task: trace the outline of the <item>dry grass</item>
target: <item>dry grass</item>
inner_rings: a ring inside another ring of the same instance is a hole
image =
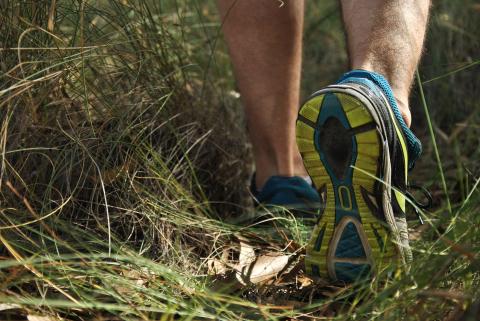
[[[280,231],[267,233],[262,229],[233,224],[233,220],[252,211],[247,189],[251,161],[242,114],[223,45],[214,7],[197,1],[4,1],[0,3],[0,243],[0,300],[3,318],[38,314],[57,319],[159,319],[272,320],[336,318],[343,319],[422,320],[466,320],[479,314],[479,213],[478,177],[479,107],[475,97],[479,56],[474,2],[462,6],[445,0],[436,3],[427,51],[421,70],[425,92],[454,214],[448,214],[430,139],[424,130],[425,156],[412,177],[433,189],[436,206],[424,225],[412,224],[416,260],[411,273],[386,280],[382,276],[350,286],[309,282],[296,260],[278,279],[257,285],[241,285],[232,271],[221,278],[207,276],[209,258],[220,258],[225,249],[230,249],[231,259],[237,259],[239,240],[247,239],[261,250],[302,256],[301,234],[285,235],[296,223],[289,220]],[[311,66],[321,58],[326,68],[323,73],[335,79],[345,64],[345,56],[335,54],[343,49],[343,40],[333,2],[310,4],[306,37],[325,37],[329,46],[306,48],[306,66]],[[306,89],[317,85],[315,68],[306,68]],[[416,108],[416,131],[426,127],[421,108]]]

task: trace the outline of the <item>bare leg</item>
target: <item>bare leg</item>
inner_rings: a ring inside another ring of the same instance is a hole
[[[257,186],[261,187],[270,176],[275,175],[290,176],[306,174],[295,140],[295,123],[299,99],[304,1],[300,0],[286,1],[282,7],[277,0],[218,0],[219,7],[224,23],[223,29],[233,63],[237,82],[245,109],[250,137],[252,142],[257,176]]]
[[[430,0],[342,0],[343,17],[347,35],[351,66],[354,69],[362,69],[379,73],[386,77],[392,88],[407,125],[411,124],[411,116],[408,104],[409,93],[415,70],[421,55],[430,4]]]

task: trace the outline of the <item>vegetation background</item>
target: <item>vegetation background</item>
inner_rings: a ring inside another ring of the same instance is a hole
[[[282,242],[231,222],[251,209],[247,186],[251,170],[251,158],[240,101],[235,86],[214,3],[195,0],[1,0],[0,5],[0,215],[0,311],[3,319],[39,316],[65,320],[99,319],[144,320],[202,319],[221,320],[255,319],[278,320],[331,318],[341,320],[480,320],[480,196],[478,188],[480,176],[480,103],[477,96],[480,89],[480,3],[476,1],[434,0],[424,56],[412,97],[413,127],[424,143],[424,153],[411,177],[432,191],[435,208],[422,214],[426,223],[422,225],[411,215],[411,233],[415,259],[411,272],[385,282],[380,278],[350,286],[311,285],[302,287],[295,283],[236,286],[208,275],[208,261],[238,244],[239,235],[261,240],[277,250],[290,251]],[[305,95],[331,82],[347,70],[347,58],[337,1],[307,1],[303,85]]]

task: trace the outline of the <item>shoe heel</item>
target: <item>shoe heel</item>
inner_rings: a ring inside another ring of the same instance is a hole
[[[375,121],[364,102],[358,97],[337,91],[327,89],[310,98],[300,109],[296,125],[297,143],[307,171],[311,177],[323,201],[324,206],[306,248],[305,264],[307,273],[313,276],[351,282],[372,272],[389,257],[394,256],[395,252],[384,224],[378,216],[381,211],[381,205],[375,209],[374,202],[369,199],[374,196],[376,180],[380,171],[380,159],[382,148]]]

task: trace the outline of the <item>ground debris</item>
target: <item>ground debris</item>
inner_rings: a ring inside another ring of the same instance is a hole
[[[255,236],[250,238],[244,236],[234,240],[226,246],[218,257],[208,259],[208,273],[212,278],[213,290],[241,296],[255,303],[262,309],[268,310],[268,314],[273,314],[277,311],[288,312],[306,308],[312,304],[321,302],[318,307],[298,319],[290,320],[314,320],[319,317],[331,317],[336,315],[338,309],[334,307],[334,298],[350,287],[343,284],[335,285],[328,280],[310,277],[305,273],[304,260],[304,248],[296,244],[286,244],[267,242],[263,239],[259,239]]]

